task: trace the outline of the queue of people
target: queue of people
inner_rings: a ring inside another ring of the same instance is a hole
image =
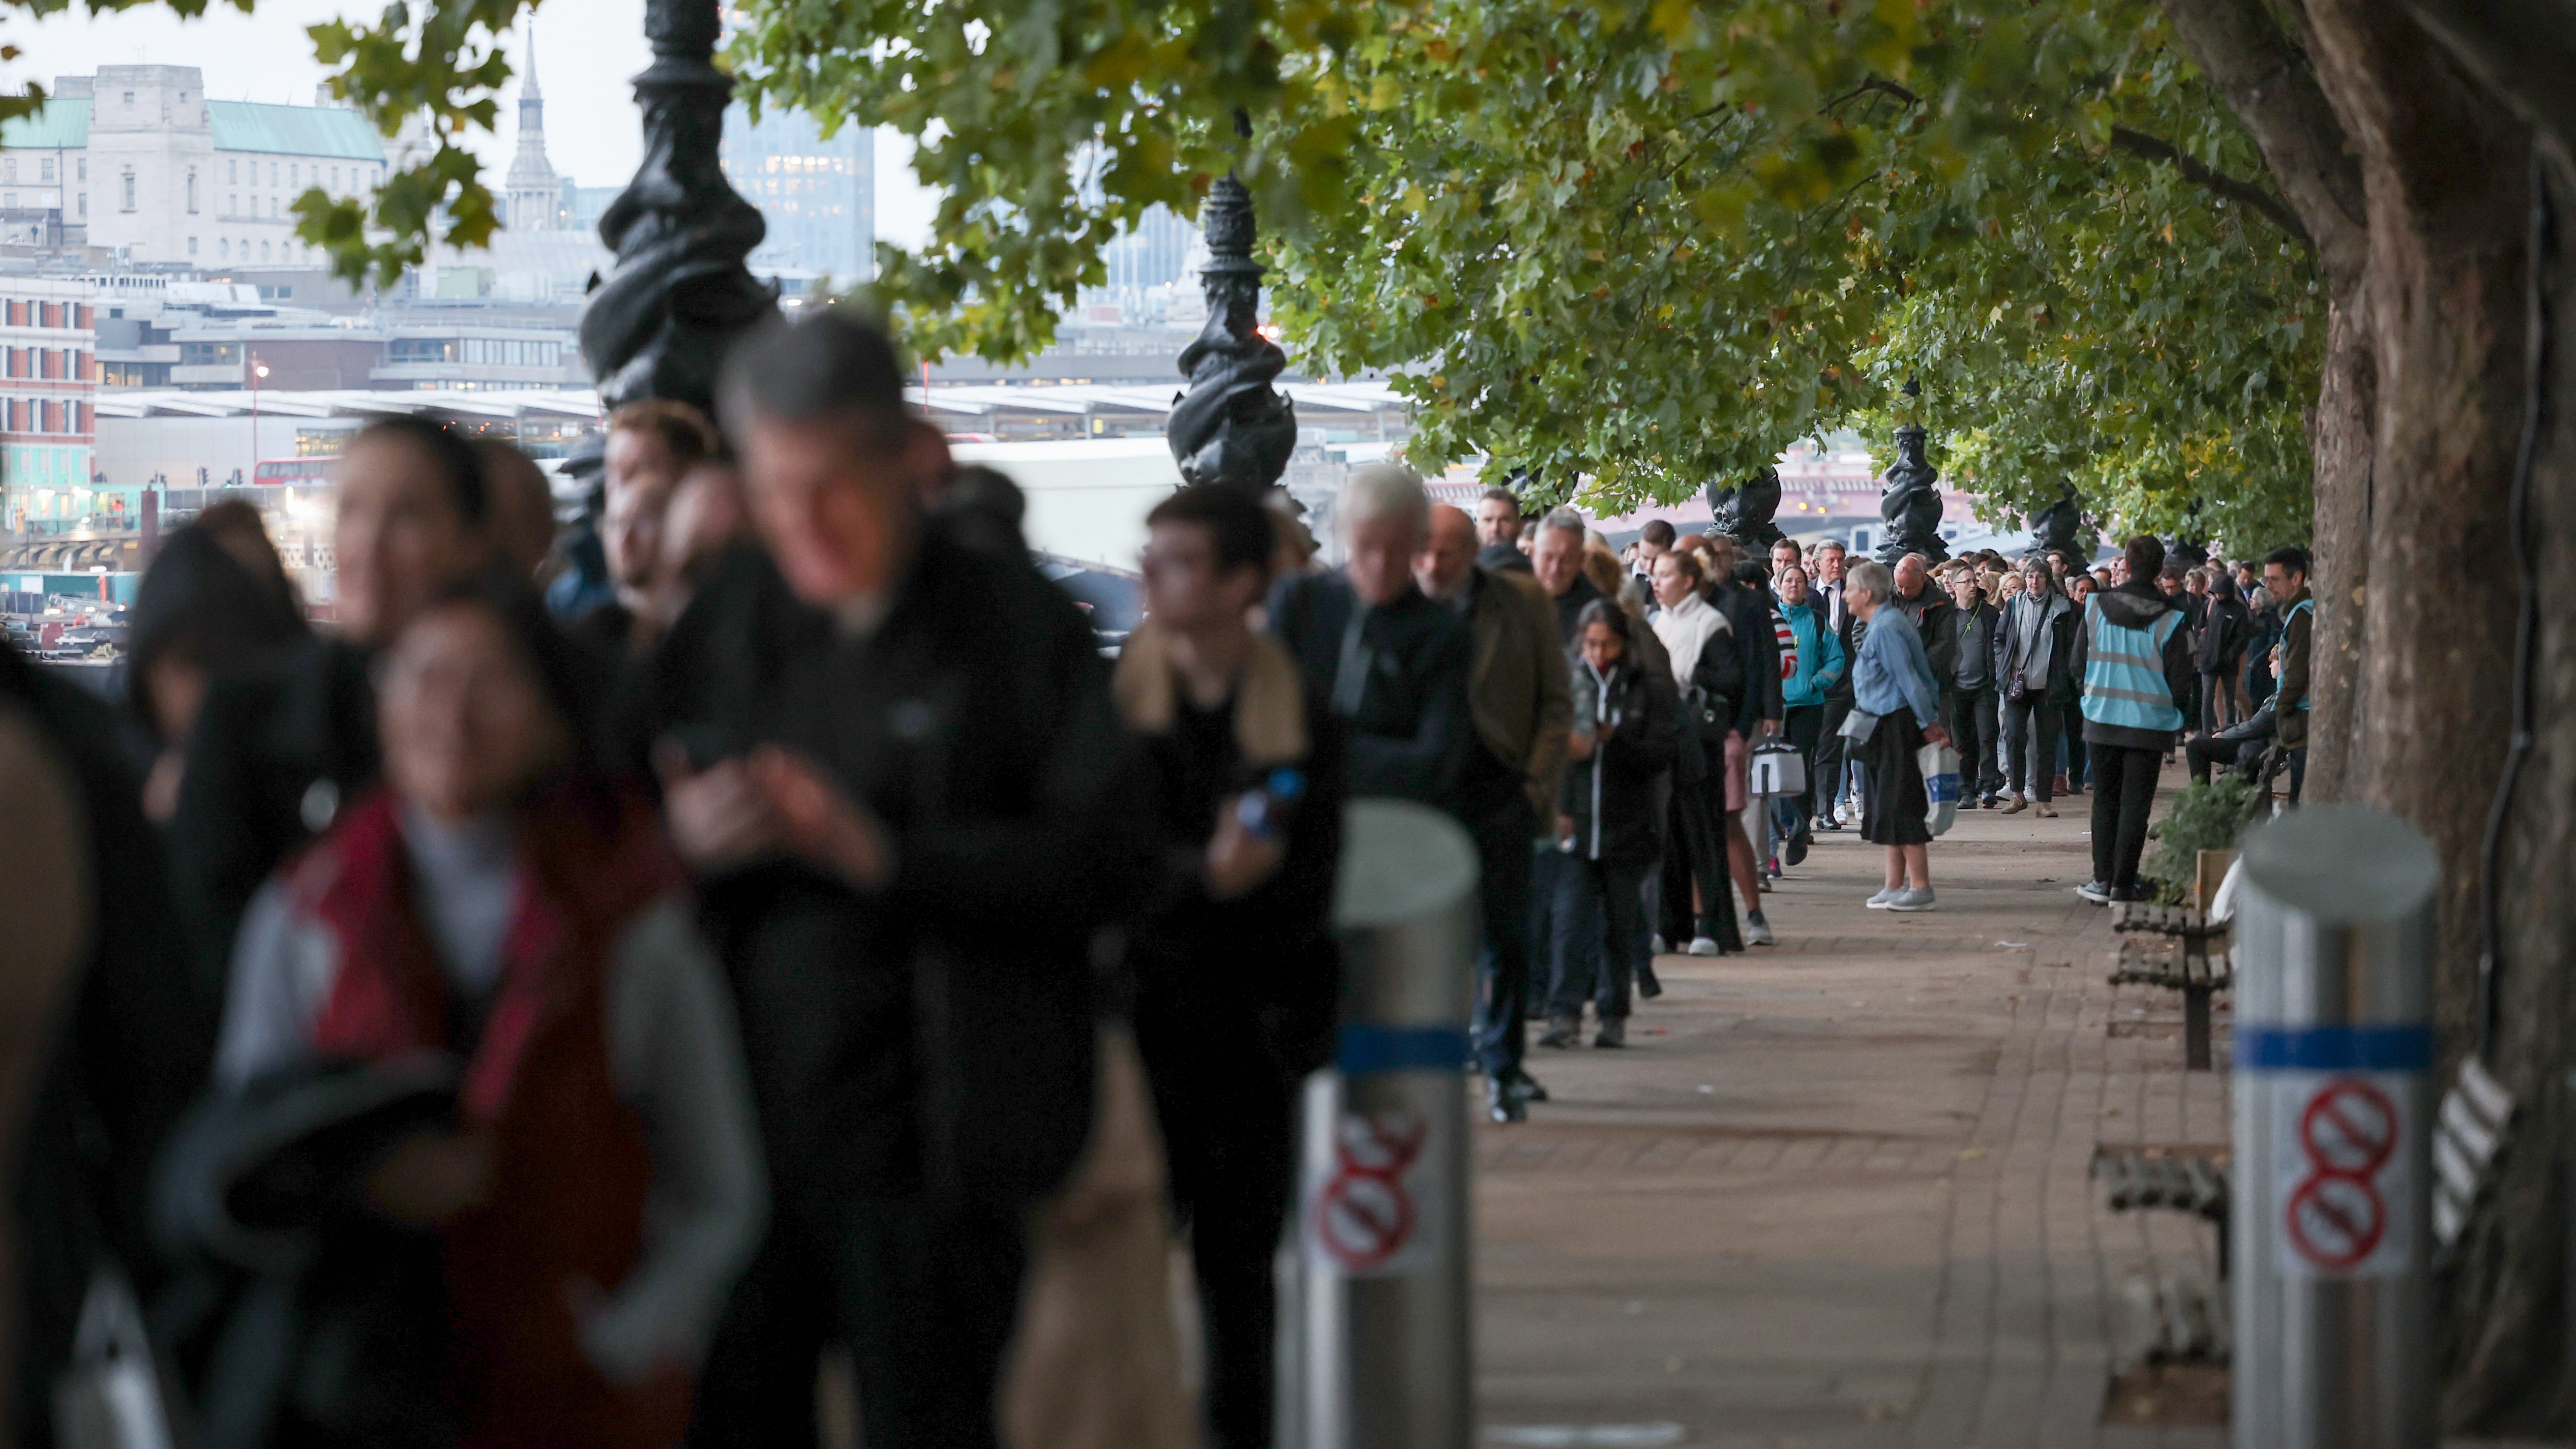
[[[2096,871],[2116,894],[2185,690],[2234,664],[2183,630],[2152,539],[2131,541],[2125,582],[2087,601],[2044,563],[2016,599],[1820,547],[1742,559],[1732,539],[1651,528],[1626,566],[1567,508],[1526,521],[1508,489],[1454,510],[1398,465],[1358,469],[1335,510],[1344,563],[1318,573],[1303,526],[1251,489],[1185,488],[1147,518],[1142,622],[1108,664],[1082,611],[1034,566],[1008,479],[957,467],[937,429],[905,411],[897,353],[874,325],[830,310],[749,338],[728,362],[719,421],[669,401],[622,408],[606,430],[595,586],[549,589],[545,482],[522,455],[413,418],[370,424],[341,460],[334,618],[314,629],[249,510],[215,507],[167,538],[140,591],[127,723],[0,649],[0,819],[35,862],[0,884],[0,1106],[22,1173],[0,1232],[0,1343],[13,1347],[12,1438],[46,1445],[95,1355],[81,1327],[120,1296],[151,1322],[169,1412],[207,1449],[348,1444],[629,1449],[816,1444],[819,1366],[842,1356],[872,1449],[1268,1444],[1278,1388],[1273,1259],[1295,1197],[1299,1084],[1333,1059],[1340,978],[1329,918],[1345,800],[1390,796],[1451,814],[1476,845],[1484,926],[1473,1050],[1498,1122],[1545,1101],[1527,1045],[1620,1048],[1660,947],[1713,956],[1774,942],[1762,897],[1821,831],[1854,828],[1888,853],[1879,909],[1932,910],[1922,743],[1972,739],[1992,788],[2047,801],[2061,730],[2079,729],[2097,768]],[[2305,719],[2305,561],[2266,581],[2290,615],[2270,706],[2285,744]],[[1202,1341],[1183,1353],[1165,1290],[1172,1243],[1186,1241]],[[1804,767],[1804,793],[1754,797],[1750,761],[1785,749]]]

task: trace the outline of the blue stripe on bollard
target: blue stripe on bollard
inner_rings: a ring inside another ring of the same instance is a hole
[[[1340,1027],[1336,1065],[1345,1076],[1352,1076],[1411,1071],[1465,1071],[1469,1055],[1469,1038],[1465,1028],[1449,1026],[1394,1026],[1359,1024]]]
[[[2433,1037],[2429,1025],[2326,1025],[2302,1027],[2252,1027],[2240,1025],[2234,1035],[2234,1066],[2240,1070],[2336,1070],[2423,1071],[2432,1067]]]

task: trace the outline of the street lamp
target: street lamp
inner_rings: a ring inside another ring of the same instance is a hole
[[[251,434],[253,467],[250,474],[250,481],[255,484],[258,476],[257,469],[260,456],[259,433],[259,403],[260,381],[269,375],[269,368],[258,360],[255,354],[250,354],[249,369],[251,385]]]
[[[635,177],[602,215],[598,235],[619,257],[615,271],[592,294],[580,328],[582,351],[607,409],[646,398],[678,398],[713,414],[717,375],[728,347],[740,335],[778,313],[775,294],[751,275],[743,261],[766,234],[761,213],[731,188],[718,162],[722,123],[733,82],[710,62],[722,26],[718,0],[647,0],[645,27],[655,61],[633,81],[644,122],[645,153]]]
[[[1209,317],[1200,335],[1183,352],[1178,363],[1191,386],[1167,417],[1167,439],[1185,480],[1191,484],[1226,482],[1259,488],[1278,483],[1298,440],[1293,404],[1274,390],[1271,383],[1285,370],[1286,358],[1273,339],[1276,330],[1258,326],[1259,287],[1264,268],[1251,257],[1256,228],[1250,193],[1231,173],[1216,180],[1202,209],[1201,227],[1212,258],[1200,273]],[[1248,134],[1248,125],[1238,116],[1238,132]]]

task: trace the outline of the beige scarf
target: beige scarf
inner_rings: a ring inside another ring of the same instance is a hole
[[[1301,677],[1293,659],[1273,639],[1255,633],[1237,689],[1233,713],[1236,742],[1248,765],[1265,768],[1303,761],[1309,751]],[[1170,659],[1170,634],[1148,618],[1124,642],[1113,678],[1113,694],[1125,723],[1143,735],[1161,735],[1172,729],[1181,685]]]

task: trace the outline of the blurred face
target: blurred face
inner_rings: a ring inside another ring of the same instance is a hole
[[[1922,562],[1911,554],[1897,563],[1893,571],[1895,590],[1900,597],[1910,599],[1918,596],[1928,580],[1927,570]]]
[[[389,653],[379,701],[379,722],[386,776],[397,794],[443,821],[462,821],[504,808],[562,757],[568,745],[566,728],[547,701],[537,677],[500,622],[482,607],[452,604],[431,609],[403,631]]]
[[[1428,539],[1412,563],[1416,585],[1426,594],[1440,599],[1453,596],[1466,585],[1473,570],[1479,529],[1461,510],[1445,505],[1433,507]],[[1489,501],[1482,506],[1496,506]]]
[[[623,590],[641,589],[651,582],[660,558],[668,504],[679,481],[679,471],[664,437],[654,429],[624,428],[611,433],[605,446],[603,470],[604,511],[602,543],[613,581]]]
[[[1413,518],[1400,511],[1353,520],[1344,525],[1345,575],[1363,606],[1375,607],[1398,597],[1412,581],[1413,559],[1423,545],[1422,528]]]
[[[1793,605],[1807,604],[1810,590],[1808,576],[1803,566],[1793,562],[1778,570],[1775,576],[1779,593],[1784,602]]]
[[[1265,583],[1261,569],[1245,564],[1221,573],[1216,566],[1216,545],[1208,529],[1192,523],[1165,523],[1154,526],[1141,559],[1146,612],[1160,624],[1182,633],[1217,627],[1240,626]]]
[[[1658,602],[1665,608],[1675,608],[1697,592],[1698,581],[1694,571],[1684,563],[1681,555],[1668,552],[1654,562],[1651,575],[1653,591]]]
[[[1641,563],[1651,570],[1656,561],[1671,551],[1671,545],[1640,537],[1633,546]]]
[[[1517,506],[1491,498],[1478,501],[1474,521],[1474,536],[1480,544],[1487,545],[1514,541],[1518,537],[1521,525]]]
[[[1552,597],[1561,597],[1570,590],[1581,569],[1583,539],[1579,533],[1562,528],[1541,528],[1538,533],[1531,555],[1534,575]]]
[[[1606,674],[1624,654],[1624,642],[1608,625],[1596,622],[1585,628],[1580,644],[1582,655],[1595,670]]]
[[[883,594],[892,588],[911,551],[920,500],[949,469],[945,439],[910,419],[894,422],[851,414],[793,421],[754,412],[744,437],[744,474],[753,522],[792,590],[809,605],[828,606]]]
[[[335,539],[339,595],[337,617],[349,637],[363,644],[382,645],[401,632],[435,597],[484,561],[488,549],[480,532],[463,517],[433,458],[419,445],[398,437],[376,436],[354,444],[341,463]]]
[[[661,530],[660,568],[667,577],[687,577],[695,566],[747,532],[748,518],[740,480],[728,466],[704,461],[689,470],[669,499]]]

